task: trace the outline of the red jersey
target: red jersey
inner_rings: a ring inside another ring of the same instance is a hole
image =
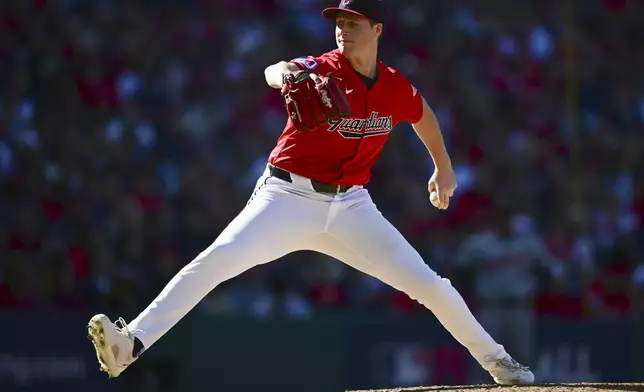
[[[269,157],[270,163],[290,172],[321,182],[337,185],[363,185],[369,182],[372,167],[378,158],[393,128],[401,122],[416,123],[422,118],[423,107],[421,95],[400,72],[378,61],[378,76],[370,90],[361,77],[354,69],[347,58],[336,49],[317,57],[311,56],[290,60],[301,69],[325,75],[330,72],[342,79],[345,85],[347,97],[352,113],[351,117],[337,121],[332,120],[316,129],[306,132],[301,132],[295,129],[290,118]]]

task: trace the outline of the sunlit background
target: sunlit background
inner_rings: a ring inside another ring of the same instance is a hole
[[[252,270],[214,290],[185,319],[115,381],[100,372],[84,327],[91,315],[98,312],[131,320],[152,300],[174,273],[212,242],[245,203],[287,118],[278,92],[265,85],[263,69],[275,62],[334,49],[333,24],[320,17],[320,10],[336,1],[277,0],[17,0],[0,2],[0,391],[208,391],[325,392],[398,386],[491,382],[459,344],[439,325],[431,313],[404,295],[323,255],[301,251]],[[438,211],[429,204],[425,185],[433,169],[426,151],[407,123],[394,130],[368,187],[377,205],[440,274],[451,279],[485,327],[511,354],[534,370],[538,381],[644,381],[644,259],[644,2],[637,0],[391,0],[380,58],[405,73],[437,112],[460,185],[448,211]],[[508,252],[492,260],[471,246],[472,240],[488,230],[482,248],[500,246]],[[513,275],[513,264],[526,257],[535,262],[532,274]],[[493,235],[505,229],[511,234],[499,239]]]

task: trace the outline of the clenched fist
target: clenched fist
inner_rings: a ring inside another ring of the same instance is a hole
[[[444,210],[449,207],[449,199],[453,196],[457,186],[455,174],[451,166],[447,167],[436,168],[428,183],[428,190],[430,194],[430,200],[435,207]]]

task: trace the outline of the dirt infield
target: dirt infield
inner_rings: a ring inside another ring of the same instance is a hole
[[[619,384],[603,383],[582,383],[578,384],[545,384],[526,386],[511,386],[485,385],[447,386],[438,386],[373,390],[349,391],[347,392],[606,392],[639,391],[644,392],[644,384],[640,383],[623,383]]]

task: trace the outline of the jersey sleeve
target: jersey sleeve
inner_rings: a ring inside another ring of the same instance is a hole
[[[401,120],[413,124],[417,123],[421,120],[423,113],[423,99],[421,94],[416,87],[411,84],[404,76],[400,75],[399,87],[397,101],[400,109],[401,116]]]
[[[300,70],[313,72],[322,74],[330,71],[329,59],[323,56],[318,57],[312,56],[304,56],[302,57],[298,57],[290,60],[289,63],[295,64]]]

